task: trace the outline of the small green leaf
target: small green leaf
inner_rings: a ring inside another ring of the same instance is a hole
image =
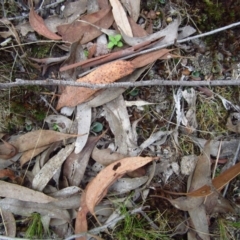
[[[121,42],[118,42],[117,46],[120,47],[124,46],[122,45],[124,44],[120,41]]]
[[[86,58],[87,56],[88,58],[89,52],[88,50],[84,50],[84,54]]]
[[[130,93],[131,96],[137,96],[139,93],[139,89],[135,89],[137,88],[133,89]]]
[[[116,36],[114,37],[117,42],[119,42],[122,38],[123,37],[119,34],[116,34],[118,35],[114,35]]]
[[[191,75],[194,77],[200,77],[200,72],[198,71],[193,71]]]
[[[109,41],[114,42],[115,41],[115,37],[113,36],[109,36]]]
[[[112,47],[113,49],[114,43],[113,42],[109,42],[107,46],[107,47],[111,49]]]
[[[103,126],[100,122],[96,122],[92,124],[94,125],[91,126],[91,130],[96,133],[101,132],[103,130]]]

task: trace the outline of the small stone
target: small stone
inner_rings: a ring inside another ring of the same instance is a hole
[[[193,171],[195,168],[195,167],[197,160],[197,156],[193,155],[187,155],[189,156],[184,156],[181,161],[181,173],[185,175],[190,175]]]
[[[168,17],[166,20],[167,23],[171,23],[173,21],[172,17]]]

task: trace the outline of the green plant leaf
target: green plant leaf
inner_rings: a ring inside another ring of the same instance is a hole
[[[119,42],[122,38],[123,37],[119,34],[116,34],[118,35],[114,35],[116,36],[114,37],[117,42]]]
[[[139,93],[139,89],[133,89],[130,93],[131,96],[137,96]]]
[[[113,42],[109,42],[107,46],[107,47],[111,49],[112,47],[113,49],[114,43]]]
[[[96,133],[101,132],[103,130],[103,126],[102,123],[98,122],[97,122],[93,123],[93,125],[91,126],[91,130]]]
[[[87,56],[88,58],[89,52],[88,50],[84,50],[84,54],[86,58]]]
[[[109,36],[109,40],[110,42],[114,42],[115,41],[115,37],[113,36]]]
[[[121,41],[117,43],[118,48],[119,47],[122,47],[123,45],[123,43]]]

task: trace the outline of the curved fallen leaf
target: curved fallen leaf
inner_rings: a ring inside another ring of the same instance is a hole
[[[104,169],[88,184],[86,192],[86,205],[90,212],[94,215],[94,208],[97,203],[99,203],[104,196],[107,192],[107,190],[110,186],[116,180],[121,177],[128,172],[131,172],[141,167],[154,160],[156,160],[159,158],[149,157],[128,157],[130,158],[125,158],[117,161],[109,165]]]
[[[0,181],[0,196],[2,197],[6,197],[19,200],[32,202],[41,203],[46,203],[55,201],[57,199],[55,199],[44,194],[45,193],[38,192],[34,190],[15,184],[9,183],[4,181]]]
[[[126,13],[124,9],[119,1],[120,0],[110,0],[110,5],[111,3],[113,15],[116,23],[123,31],[127,36],[132,37],[132,30],[128,20],[127,17]]]
[[[69,155],[70,155],[74,148],[74,143],[73,143],[69,145],[62,149],[47,162],[38,173],[34,178],[32,182],[32,187],[37,190],[42,191],[50,180],[58,170]]]
[[[33,8],[30,9],[29,18],[29,22],[32,28],[39,34],[49,39],[54,40],[61,40],[62,38],[58,35],[50,31],[46,26],[42,18],[35,12]]]
[[[3,143],[4,144],[0,146],[0,158],[5,160],[9,159],[13,157],[18,153],[18,149],[13,145],[7,142],[2,139],[1,139]]]
[[[5,229],[6,236],[14,238],[16,235],[16,222],[14,216],[11,211],[6,210],[2,209],[1,210],[2,223],[3,222],[5,223],[3,224]]]
[[[19,152],[23,152],[32,149],[40,148],[41,147],[51,144],[51,143],[67,139],[73,137],[77,137],[77,135],[70,134],[66,134],[50,130],[37,130],[35,131],[29,132],[25,134],[20,136],[14,140],[10,141],[10,143],[14,145],[18,150]]]
[[[77,82],[85,82],[95,84],[105,84],[114,82],[119,79],[123,77],[128,75],[134,71],[134,68],[132,63],[127,61],[121,60],[117,60],[119,61],[112,62],[105,65],[101,66],[94,71],[87,75],[77,80]],[[89,88],[79,87],[75,87],[67,86],[64,91],[61,95],[58,101],[57,109],[59,109],[65,106],[73,107],[88,100],[94,93],[98,91],[99,90],[94,90]]]

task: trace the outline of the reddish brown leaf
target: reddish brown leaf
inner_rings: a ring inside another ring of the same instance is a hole
[[[88,24],[82,22],[76,21],[70,24],[65,24],[57,27],[58,32],[62,37],[64,41],[67,41],[72,43],[77,41],[81,38],[81,44],[84,44],[94,39],[102,34],[102,32],[96,28]],[[101,28],[103,28],[107,29],[111,26],[113,22],[113,18],[110,7],[108,7],[97,12],[81,17],[81,20],[83,20],[93,24]]]
[[[168,54],[171,50],[167,49],[161,49],[159,50],[139,56],[132,60],[131,62],[135,68],[139,68],[147,65],[151,63],[152,63],[158,59],[161,59],[164,55]]]
[[[117,60],[119,61],[112,62],[108,64],[101,66],[94,71],[87,75],[77,80],[77,82],[85,82],[95,84],[99,83],[100,84],[104,84],[111,83],[123,77],[128,75],[134,71],[134,68],[131,62],[126,61],[122,60]],[[73,107],[88,100],[94,93],[98,91],[99,90],[94,90],[89,88],[79,87],[75,87],[67,86],[64,91],[60,97],[58,102],[57,109],[59,109],[65,106]]]
[[[46,26],[42,18],[35,12],[33,8],[30,9],[29,18],[29,22],[32,28],[39,34],[49,39],[56,40],[61,40],[62,38],[58,35],[50,31]]]
[[[138,24],[130,17],[128,17],[128,20],[131,26],[134,38],[135,37],[143,37],[149,34]]]
[[[88,208],[86,204],[86,192],[83,192],[81,197],[81,201],[80,207],[77,214],[75,225],[75,234],[78,234],[83,232],[87,232],[88,228],[87,219],[87,213],[89,212]],[[81,238],[77,238],[77,240],[84,240],[87,238],[83,237],[79,237]]]
[[[94,215],[94,208],[97,203],[99,203],[106,193],[111,184],[113,184],[117,179],[121,177],[128,172],[133,171],[143,166],[152,161],[157,159],[158,158],[148,157],[128,157],[130,158],[125,158],[117,161],[109,165],[104,169],[88,184],[86,192],[86,204],[90,212]]]
[[[16,177],[14,172],[10,169],[1,169],[0,172],[0,178],[4,178],[7,177],[11,179],[13,181]]]
[[[194,191],[187,193],[179,193],[167,191],[164,190],[164,192],[175,195],[183,195],[195,197],[204,197],[209,195],[213,193],[212,188],[212,186],[217,190],[220,190],[229,182],[237,176],[239,175],[240,171],[240,162],[238,163],[227,170],[212,180],[212,185],[213,186],[205,185],[198,189]]]

